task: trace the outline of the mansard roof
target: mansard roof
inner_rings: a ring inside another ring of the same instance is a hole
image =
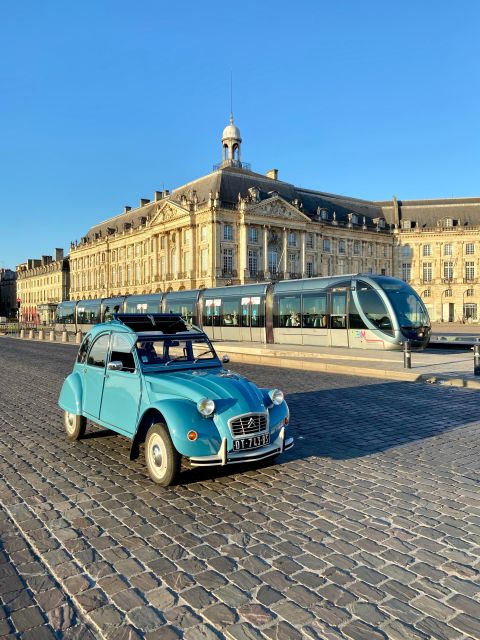
[[[242,168],[226,166],[175,189],[166,197],[181,205],[183,195],[189,200],[195,195],[197,204],[200,208],[207,206],[210,195],[214,198],[218,195],[220,206],[232,207],[238,203],[240,195],[241,199],[251,198],[253,187],[257,192],[256,199],[262,200],[276,195],[293,204],[314,221],[318,220],[318,211],[323,210],[328,212],[328,220],[332,221],[334,211],[337,223],[342,224],[348,222],[348,214],[357,214],[359,218],[358,223],[363,225],[363,216],[368,227],[376,226],[375,219],[385,218],[387,224],[396,224],[394,201],[371,201],[304,188]],[[398,200],[398,209],[399,221],[410,220],[418,227],[436,227],[446,218],[457,220],[459,225],[480,225],[480,198],[444,198],[442,199]],[[86,240],[92,240],[125,230],[131,227],[138,228],[154,215],[159,204],[157,200],[110,218],[91,228],[85,236]]]

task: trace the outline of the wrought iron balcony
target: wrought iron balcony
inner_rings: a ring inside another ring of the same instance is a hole
[[[232,159],[228,159],[214,165],[213,166],[213,171],[216,171],[220,169],[231,167],[242,169],[250,171],[251,169],[251,164],[249,163],[242,162],[238,160]]]

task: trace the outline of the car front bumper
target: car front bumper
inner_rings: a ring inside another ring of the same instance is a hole
[[[282,427],[276,440],[272,443],[266,446],[239,452],[227,451],[227,438],[223,438],[219,451],[216,455],[196,457],[188,457],[189,461],[192,466],[223,466],[229,464],[236,464],[259,461],[279,454],[293,447],[294,442],[293,437],[286,438],[285,433],[285,428]]]

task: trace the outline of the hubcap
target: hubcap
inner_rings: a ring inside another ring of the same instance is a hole
[[[75,417],[74,414],[67,412],[66,415],[66,426],[68,431],[71,432],[74,430],[74,421]]]
[[[162,464],[162,457],[161,450],[158,444],[155,444],[152,449],[152,455],[154,462],[156,466],[161,466]]]

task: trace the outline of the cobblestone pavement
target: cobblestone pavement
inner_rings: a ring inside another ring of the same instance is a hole
[[[281,386],[287,393],[297,445],[276,464],[230,470],[183,470],[179,485],[163,490],[149,481],[142,461],[129,462],[127,440],[91,425],[81,443],[68,443],[63,432],[62,415],[56,404],[60,385],[71,368],[76,349],[71,346],[25,342],[0,338],[0,634],[1,638],[125,639],[129,638],[205,640],[223,638],[239,640],[274,639],[447,639],[480,638],[480,598],[479,391],[349,377],[245,365],[231,367],[265,386]]]

